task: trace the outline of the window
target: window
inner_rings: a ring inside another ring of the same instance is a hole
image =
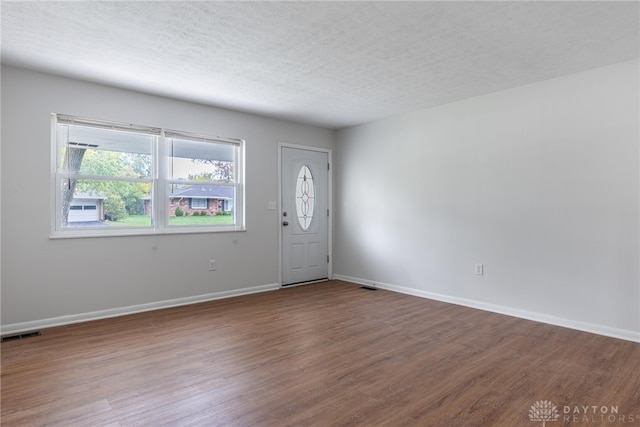
[[[191,208],[194,209],[207,209],[208,207],[208,200],[206,199],[200,199],[192,198],[191,201]]]
[[[52,237],[224,231],[244,229],[243,140],[216,138],[168,130],[92,120],[53,114],[52,188],[55,204],[52,217]]]
[[[315,206],[315,189],[314,180],[311,171],[307,165],[303,165],[298,174],[296,186],[296,211],[299,224],[303,231],[307,231],[309,228],[313,219]]]

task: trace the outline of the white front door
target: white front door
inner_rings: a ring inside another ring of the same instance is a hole
[[[328,169],[329,161],[327,152],[281,146],[281,190],[282,268],[282,285],[289,285],[327,279],[329,274],[328,226],[329,216],[329,173]]]

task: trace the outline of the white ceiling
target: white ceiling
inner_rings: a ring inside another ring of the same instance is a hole
[[[420,109],[640,57],[640,3],[601,1],[573,2],[198,2],[123,1],[117,2],[28,2],[3,0],[2,5],[2,62],[11,64],[205,104],[224,107],[334,128],[363,123],[403,112]]]

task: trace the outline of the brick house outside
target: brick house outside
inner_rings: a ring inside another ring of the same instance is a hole
[[[186,217],[195,214],[200,215],[204,212],[208,215],[216,215],[232,211],[233,210],[234,188],[229,186],[201,185],[191,185],[176,189],[172,192],[170,197],[169,216],[175,216],[176,209],[178,205]],[[144,198],[144,209],[145,215],[151,215],[151,203],[150,198]]]

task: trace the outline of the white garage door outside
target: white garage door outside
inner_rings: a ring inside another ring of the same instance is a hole
[[[80,222],[97,221],[99,220],[98,209],[98,205],[97,201],[90,200],[84,201],[77,201],[77,200],[71,203],[68,219],[68,222]]]

